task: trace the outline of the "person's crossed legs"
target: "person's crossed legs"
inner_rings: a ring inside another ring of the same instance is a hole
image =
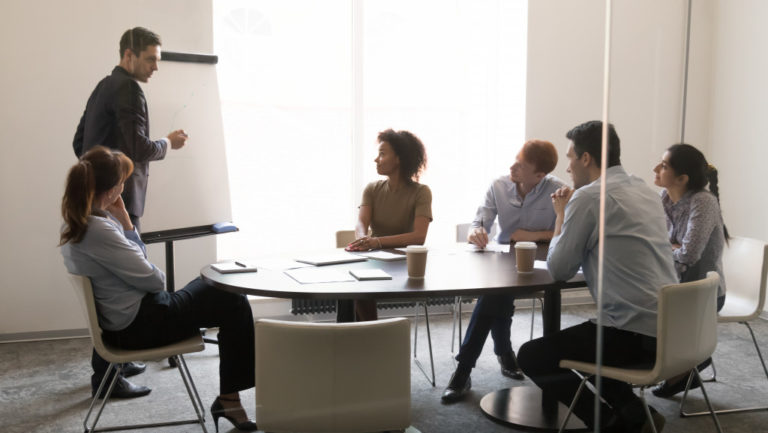
[[[486,295],[478,298],[476,305],[467,328],[465,336],[456,359],[459,364],[442,396],[442,400],[448,403],[461,400],[467,393],[471,387],[470,373],[481,353],[490,332],[494,343],[494,352],[500,362],[502,375],[520,380],[524,378],[522,371],[518,368],[516,357],[511,344],[510,329],[515,308],[513,295]]]

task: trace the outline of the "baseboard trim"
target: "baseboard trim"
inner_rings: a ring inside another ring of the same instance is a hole
[[[83,328],[79,329],[56,330],[46,331],[0,334],[0,343],[8,343],[27,342],[47,340],[67,339],[74,338],[84,338],[89,337],[89,332],[87,328]]]

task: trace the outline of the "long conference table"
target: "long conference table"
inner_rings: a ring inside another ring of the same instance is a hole
[[[470,250],[464,243],[454,248],[429,250],[425,276],[422,280],[408,278],[405,260],[393,261],[369,260],[361,262],[322,266],[327,269],[337,269],[347,272],[354,269],[382,269],[391,276],[391,280],[352,281],[303,284],[288,276],[283,268],[258,267],[259,260],[255,260],[258,272],[222,274],[207,266],[201,270],[201,278],[218,289],[241,294],[285,298],[352,300],[359,299],[421,299],[444,296],[475,296],[504,293],[522,295],[543,292],[543,334],[547,335],[560,330],[561,300],[561,289],[586,287],[584,277],[580,273],[568,281],[554,281],[546,269],[537,268],[531,273],[517,273],[514,252],[478,252]],[[534,386],[518,386],[489,393],[481,401],[481,408],[486,415],[495,421],[515,427],[544,431],[556,431],[567,410],[565,406],[554,400],[542,395],[540,389]],[[566,429],[573,431],[585,429],[583,422],[572,416]],[[538,245],[537,260],[546,258],[546,245]],[[303,254],[296,253],[283,259],[315,255],[315,253]],[[351,313],[338,311],[339,316]]]

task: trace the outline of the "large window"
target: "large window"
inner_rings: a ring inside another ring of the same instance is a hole
[[[325,248],[334,245],[334,231],[353,228],[362,191],[366,183],[378,179],[374,163],[377,133],[388,128],[409,130],[420,137],[428,150],[428,168],[420,180],[432,188],[434,221],[430,227],[427,244],[436,245],[454,241],[454,225],[470,221],[491,179],[506,173],[524,139],[526,32],[527,5],[525,1],[482,0],[428,1],[382,0],[265,0],[261,1],[217,0],[214,4],[216,54],[220,55],[219,74],[234,220],[241,228],[240,237],[220,237],[222,256],[253,256],[276,250]]]

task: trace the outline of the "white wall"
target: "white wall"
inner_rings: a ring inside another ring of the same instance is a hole
[[[72,137],[88,96],[97,82],[109,73],[119,60],[118,43],[123,31],[139,24],[161,34],[164,48],[175,51],[212,52],[212,14],[210,0],[124,1],[83,0],[74,2],[19,0],[4,0],[0,5],[0,13],[4,18],[0,31],[3,66],[0,70],[0,140],[4,153],[0,168],[0,201],[2,205],[0,268],[0,335],[84,328],[85,323],[65,278],[65,272],[57,245],[61,221],[59,208],[66,172],[75,160],[71,147]],[[177,281],[184,282],[196,275],[200,267],[215,258],[215,238],[188,241],[177,249]],[[152,134],[160,136],[170,130],[170,126],[152,116]],[[152,247],[151,258],[155,263],[163,263],[162,247]],[[152,93],[146,91],[152,114]]]
[[[768,160],[768,146],[766,142],[765,123],[768,119],[768,51],[765,46],[768,39],[768,2],[761,0],[715,0],[713,39],[713,70],[712,74],[709,159],[719,170],[721,190],[721,203],[726,224],[733,235],[745,236],[768,240],[768,205],[765,192],[760,179]]]
[[[628,171],[651,182],[651,171],[666,147],[679,140],[681,111],[685,12],[684,1],[651,0],[640,2],[614,2],[611,56],[609,119],[615,125],[622,142],[622,162]],[[561,160],[555,173],[564,180],[571,181],[565,170],[566,132],[575,125],[588,120],[600,119],[602,115],[605,3],[593,0],[529,1],[529,41],[526,137],[548,139],[557,145]],[[702,105],[692,107],[694,121],[699,121]]]

